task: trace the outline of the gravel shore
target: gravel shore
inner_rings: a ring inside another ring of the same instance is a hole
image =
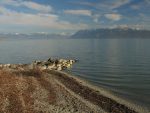
[[[36,69],[32,69],[33,70],[0,70],[0,113],[55,113],[139,113],[135,111],[135,110],[128,107],[122,104],[121,104],[114,100],[105,96],[101,95],[99,91],[82,84],[81,81],[79,81],[73,77],[63,72],[57,71],[52,71],[54,70],[48,71],[49,70],[41,71]]]

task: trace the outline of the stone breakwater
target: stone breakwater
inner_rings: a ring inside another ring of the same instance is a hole
[[[37,60],[32,62],[31,64],[0,64],[0,68],[3,69],[15,69],[22,70],[27,69],[25,68],[32,69],[37,68],[41,70],[47,70],[45,69],[50,70],[59,70],[59,71],[67,69],[72,67],[72,66],[76,61],[77,63],[77,60],[69,59],[55,59],[49,58],[48,60],[44,61]]]

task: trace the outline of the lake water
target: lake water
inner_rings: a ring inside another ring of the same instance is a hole
[[[43,39],[33,40],[29,39],[27,40],[0,40],[0,63],[29,63],[32,61],[37,59],[44,60],[50,57],[59,58],[74,58],[80,60],[72,67],[71,72],[75,75],[81,77],[100,87],[103,87],[123,97],[133,101],[150,109],[150,39]]]

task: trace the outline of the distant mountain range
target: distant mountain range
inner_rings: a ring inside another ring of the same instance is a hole
[[[87,30],[81,30],[77,32],[73,35],[72,34],[71,38],[150,38],[150,31],[146,30],[139,30],[133,29],[127,28],[129,29],[125,28],[127,29],[120,28],[117,28],[113,29],[103,29]]]
[[[128,28],[122,29],[124,28],[115,28],[113,29],[103,29],[87,30],[81,30],[72,35],[68,34],[56,34],[40,33],[23,34],[17,33],[7,33],[9,34],[4,33],[0,33],[0,39],[67,39],[65,38],[70,39],[80,39],[78,38],[84,39],[88,38],[92,39],[93,37],[93,39],[106,38],[150,38],[150,31],[146,30],[140,30]]]
[[[0,39],[58,39],[62,38],[62,39],[70,37],[68,36],[70,35],[58,34],[54,34],[40,33],[36,33],[26,34],[12,33],[4,34],[6,33],[0,33]]]

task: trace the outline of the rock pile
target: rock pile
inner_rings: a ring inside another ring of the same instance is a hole
[[[50,58],[46,61],[35,61],[31,64],[33,68],[36,67],[37,67],[42,70],[46,69],[53,70],[63,70],[71,67],[74,62],[75,64],[76,60],[72,60],[60,59],[54,59]]]
[[[58,70],[60,71],[66,69],[71,68],[72,65],[74,65],[72,64],[76,62],[76,60],[59,59],[54,59],[50,58],[46,61],[39,61],[37,60],[33,62],[30,64],[0,64],[0,68],[6,68],[13,69],[17,69],[24,70],[22,69],[27,68],[32,69],[37,68],[41,70],[46,70],[44,69],[53,70]]]

